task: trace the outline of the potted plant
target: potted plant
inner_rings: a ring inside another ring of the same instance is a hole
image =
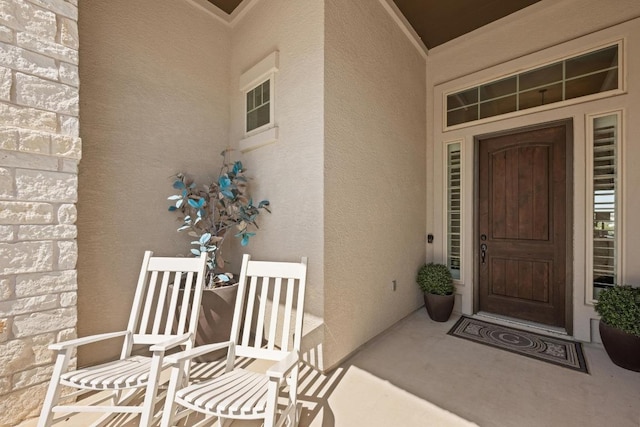
[[[168,210],[177,213],[182,224],[177,228],[177,232],[186,232],[196,239],[190,243],[196,247],[190,249],[193,256],[200,256],[201,252],[206,252],[208,269],[196,341],[197,345],[228,340],[230,332],[237,290],[237,286],[232,273],[227,272],[227,264],[220,253],[226,238],[231,235],[239,239],[242,246],[246,246],[258,228],[256,221],[260,213],[264,211],[270,212],[268,200],[263,200],[256,206],[247,194],[248,179],[245,174],[246,170],[240,161],[230,162],[230,149],[222,151],[223,162],[217,178],[207,184],[199,185],[185,173],[177,173],[172,187],[178,192],[168,197],[172,203]],[[206,360],[212,360],[222,355],[211,353]]]
[[[454,289],[452,277],[449,269],[446,265],[442,264],[429,263],[424,265],[419,269],[416,280],[418,285],[424,293],[425,306],[431,319],[440,322],[444,322],[448,320],[453,309],[455,299],[454,294]]]
[[[640,289],[629,286],[612,286],[602,291],[595,305],[595,310],[601,317],[599,329],[604,348],[613,362],[617,365],[630,370],[640,372]]]

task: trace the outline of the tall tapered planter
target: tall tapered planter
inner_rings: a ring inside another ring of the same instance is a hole
[[[195,341],[195,346],[199,346],[219,342],[228,341],[230,338],[234,309],[238,290],[238,283],[233,285],[204,290],[202,295],[201,304]],[[226,350],[224,349],[215,352],[211,352],[201,357],[193,359],[197,362],[207,362],[214,361],[226,356]],[[179,297],[178,306],[180,306],[183,297]]]
[[[600,320],[599,327],[600,335],[605,349],[613,363],[623,368],[634,371],[640,372],[640,337],[625,332],[619,329],[612,327],[601,321]]]
[[[424,300],[426,309],[431,319],[438,322],[446,322],[449,318],[452,312],[454,306],[455,298],[454,294],[448,295],[440,295],[424,293]]]
[[[196,338],[195,345],[198,346],[217,342],[228,341],[230,337],[233,315],[238,289],[238,284],[210,289],[206,289],[203,293]],[[227,355],[225,350],[220,350],[215,352],[209,353],[202,357],[196,359],[197,362],[205,362],[217,360]]]

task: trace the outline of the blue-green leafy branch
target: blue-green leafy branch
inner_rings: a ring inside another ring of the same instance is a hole
[[[221,255],[221,247],[226,237],[231,233],[240,240],[241,246],[246,246],[259,228],[256,221],[261,211],[270,212],[268,200],[263,200],[255,206],[251,198],[247,196],[248,181],[245,175],[246,170],[240,161],[229,163],[229,149],[221,153],[224,159],[217,180],[199,187],[186,173],[177,173],[172,187],[179,192],[167,198],[173,203],[168,210],[179,214],[182,225],[176,230],[185,231],[198,239],[191,242],[195,247],[190,250],[195,257],[204,252],[208,254],[208,264],[210,276],[208,282],[211,286],[220,285],[230,281],[232,276],[228,273],[224,273],[225,262]]]

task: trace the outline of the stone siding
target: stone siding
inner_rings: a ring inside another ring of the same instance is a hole
[[[81,156],[81,143],[78,124],[79,104],[77,0],[0,0],[0,426],[14,425],[27,418],[38,415],[53,368],[54,354],[46,347],[55,342],[76,337],[77,309],[76,236],[78,164]]]

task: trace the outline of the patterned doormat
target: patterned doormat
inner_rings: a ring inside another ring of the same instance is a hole
[[[542,335],[486,322],[468,317],[462,316],[451,329],[448,334],[512,352],[586,373],[588,373],[584,357],[581,343]]]

